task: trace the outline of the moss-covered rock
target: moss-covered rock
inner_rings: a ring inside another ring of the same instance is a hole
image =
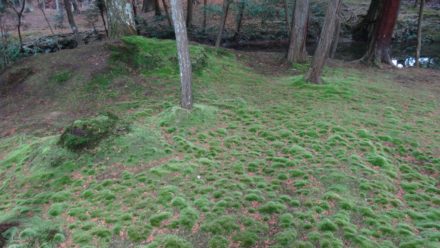
[[[91,148],[95,146],[103,139],[111,135],[117,134],[124,131],[128,130],[128,126],[125,124],[121,124],[118,117],[113,114],[109,113],[103,113],[105,114],[100,114],[95,117],[77,120],[67,127],[61,136],[58,144],[70,150],[77,151],[86,148]]]

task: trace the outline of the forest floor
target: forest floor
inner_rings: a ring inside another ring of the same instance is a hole
[[[198,45],[193,45],[195,110],[187,112],[179,108],[179,85],[174,42],[131,37],[122,42],[97,43],[72,50],[26,58],[7,70],[0,78],[0,228],[7,223],[20,223],[3,234],[10,244],[56,245],[62,247],[440,247],[440,96],[439,71],[411,69],[377,69],[334,60],[326,67],[323,85],[309,85],[302,80],[308,65],[288,66],[278,53],[220,50]],[[91,117],[110,111],[131,128],[108,136],[93,147],[73,151],[59,145],[60,133],[74,120]]]

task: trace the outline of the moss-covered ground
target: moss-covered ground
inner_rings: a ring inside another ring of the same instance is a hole
[[[61,132],[57,130],[40,132],[20,131],[0,139],[0,223],[16,222],[21,224],[2,234],[12,247],[299,247],[440,247],[440,100],[438,91],[406,87],[396,82],[391,74],[375,70],[362,70],[344,67],[326,68],[324,85],[311,85],[304,83],[301,76],[288,75],[276,76],[263,75],[249,68],[231,53],[198,46],[193,48],[205,57],[194,78],[195,109],[191,112],[179,109],[179,82],[173,58],[168,52],[174,48],[173,42],[145,41],[164,48],[149,50],[149,46],[141,47],[146,55],[160,58],[162,53],[166,53],[167,62],[152,71],[147,68],[126,66],[114,56],[108,67],[62,97],[56,96],[58,108],[66,110],[69,100],[77,99],[83,103],[95,101],[96,113],[109,110],[130,125],[129,131],[105,138],[95,147],[74,152],[58,145]],[[69,86],[78,76],[64,69],[40,84]],[[132,37],[136,44],[143,43],[142,39]]]

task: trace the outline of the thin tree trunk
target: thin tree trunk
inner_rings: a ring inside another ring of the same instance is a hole
[[[225,27],[228,14],[231,1],[232,0],[224,0],[223,7],[223,12],[219,29],[219,31],[215,45],[216,48],[219,48],[221,44],[223,34]]]
[[[399,11],[400,4],[400,0],[389,0],[381,2],[380,11],[380,16],[374,26],[374,30],[373,35],[370,39],[367,51],[365,55],[361,60],[365,63],[369,65],[375,65],[380,66],[380,63],[392,64],[390,52],[391,52],[391,47],[392,37],[395,25],[396,24]]]
[[[292,23],[292,27],[291,36],[287,58],[290,63],[302,63],[306,62],[307,58],[306,43],[308,23],[309,11],[309,0],[297,0],[295,4],[294,13],[294,19]]]
[[[109,37],[109,34],[106,21],[105,18],[106,9],[106,5],[104,0],[97,0],[96,2],[96,6],[97,6],[100,13],[101,19],[102,20],[105,31],[107,37]]]
[[[70,26],[75,36],[75,38],[79,43],[78,29],[77,25],[76,25],[72,11],[72,5],[70,1],[71,0],[64,0],[64,3],[68,20]]]
[[[192,69],[189,50],[189,45],[187,32],[184,15],[183,6],[181,0],[171,0],[171,7],[175,32],[176,36],[177,50],[179,60],[179,64],[181,81],[181,107],[188,110],[192,109],[193,104],[192,91]]]
[[[172,21],[168,10],[168,6],[166,2],[166,0],[162,0],[162,2],[166,16],[168,23],[171,28],[172,25]]]
[[[191,29],[192,25],[193,15],[193,4],[194,4],[193,0],[187,0],[187,12],[186,25],[188,29]]]
[[[339,14],[341,10],[339,8],[338,13],[338,14],[335,25],[335,29],[334,36],[330,51],[330,58],[334,58],[336,54],[337,48],[339,43],[341,26],[341,16],[339,16]],[[341,4],[340,7],[342,6]]]
[[[40,3],[39,1],[38,6],[40,9],[49,28],[51,32],[52,35],[54,35],[54,32],[50,23],[46,15],[45,10],[45,3],[44,5],[45,0],[40,0]]]
[[[290,36],[291,27],[289,19],[289,11],[288,0],[284,0],[284,4],[285,16],[286,27],[288,36]]]
[[[203,15],[203,32],[206,33],[207,23],[207,0],[204,0]]]
[[[239,8],[239,12],[237,18],[237,24],[236,31],[234,36],[234,40],[238,41],[240,38],[241,29],[243,21],[245,6],[246,8],[246,4],[245,0],[240,0],[238,8]]]
[[[419,68],[420,66],[420,59],[422,43],[422,28],[423,14],[424,10],[425,0],[421,0],[420,5],[418,21],[418,28],[417,39],[416,58],[416,67]]]
[[[76,0],[71,0],[73,8],[73,12],[76,14],[80,14],[80,9],[78,3],[78,1]]]
[[[21,32],[22,18],[26,3],[25,0],[22,0],[21,4],[20,9],[16,9],[14,3],[9,3],[14,12],[16,13],[17,17],[17,30],[19,38],[20,48],[20,52],[22,52],[24,51],[23,46],[23,41]]]
[[[320,37],[317,48],[315,52],[311,66],[307,75],[306,76],[306,80],[313,83],[321,83],[321,75],[329,53],[330,47],[332,43],[332,39],[334,35],[336,27],[336,21],[339,9],[340,11],[341,0],[331,0],[328,5],[323,26],[321,32]]]
[[[160,16],[162,15],[160,7],[159,0],[154,0],[154,4],[155,16]]]
[[[138,35],[140,35],[139,23],[138,20],[137,9],[137,5],[136,0],[132,0],[131,7],[132,5],[133,17],[135,25],[136,33]]]

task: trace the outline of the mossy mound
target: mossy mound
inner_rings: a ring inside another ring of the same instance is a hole
[[[183,127],[204,126],[211,125],[216,119],[217,108],[211,106],[196,104],[191,111],[189,111],[180,107],[173,107],[166,110],[159,115],[160,120],[159,121],[160,126],[167,127]]]
[[[67,127],[61,136],[58,144],[70,150],[77,151],[86,148],[91,148],[95,146],[103,139],[107,137],[112,134],[117,134],[122,131],[122,132],[128,130],[128,126],[125,124],[121,124],[118,117],[113,114],[109,113],[104,113],[91,118],[87,118],[74,121],[71,125]]]
[[[163,75],[178,75],[178,59],[176,45],[175,41],[169,40],[148,39],[140,36],[129,36],[121,38],[122,43],[111,47],[113,61],[122,62],[137,69],[141,69],[145,73]],[[207,50],[201,46],[190,46],[191,61],[194,73],[206,67],[208,59]]]

